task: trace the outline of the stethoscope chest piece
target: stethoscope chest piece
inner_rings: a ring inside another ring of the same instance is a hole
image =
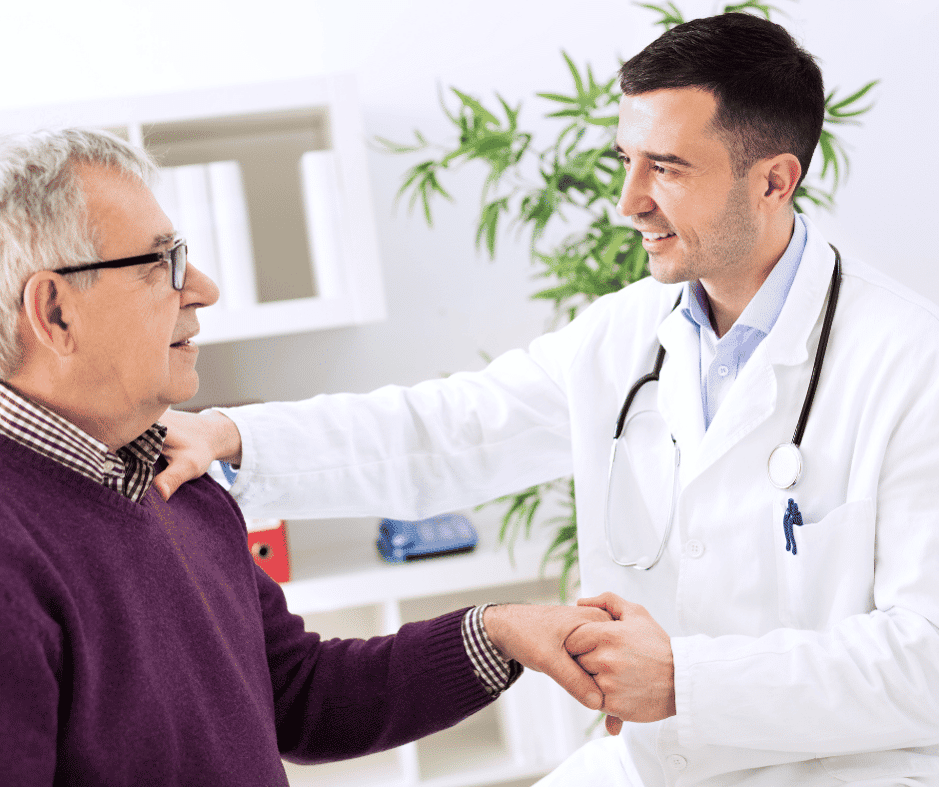
[[[781,490],[792,488],[800,479],[803,469],[803,461],[802,454],[798,446],[791,442],[779,444],[771,453],[768,462],[768,475],[771,482],[774,486]]]

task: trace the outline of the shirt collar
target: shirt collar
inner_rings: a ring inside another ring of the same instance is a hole
[[[796,214],[792,236],[786,250],[756,294],[747,305],[732,327],[742,326],[756,329],[764,335],[769,334],[781,312],[796,275],[806,245],[807,231],[802,214]],[[700,328],[712,331],[707,296],[701,283],[697,280],[686,283],[682,299],[682,311],[686,317]]]
[[[0,380],[0,433],[48,458],[83,475],[93,481],[124,492],[125,463],[137,464],[141,472],[134,475],[147,479],[145,486],[152,480],[154,465],[161,453],[166,434],[166,427],[159,423],[154,424],[136,439],[112,453],[105,444],[66,419],[44,406],[25,397],[4,382]],[[128,485],[127,495],[139,500],[146,491],[139,481]]]

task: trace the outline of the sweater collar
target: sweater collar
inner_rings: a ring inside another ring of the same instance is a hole
[[[106,445],[56,413],[22,395],[0,380],[0,433],[50,459],[136,502],[140,502],[153,481],[154,465],[162,450],[167,428],[157,422],[133,441],[111,452]]]

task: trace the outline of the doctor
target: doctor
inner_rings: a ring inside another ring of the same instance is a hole
[[[157,482],[165,495],[216,456],[241,465],[232,491],[245,508],[299,517],[379,514],[417,518],[470,505],[574,472],[583,590],[617,619],[582,627],[567,645],[602,688],[611,737],[585,746],[543,782],[547,785],[898,785],[939,783],[939,345],[939,315],[933,306],[855,259],[841,259],[806,217],[794,214],[792,199],[818,141],[825,107],[821,75],[812,58],[780,27],[751,15],[728,14],[679,25],[624,64],[616,149],[627,174],[618,210],[643,232],[652,277],[601,299],[565,328],[495,360],[486,370],[360,396],[339,395],[172,418],[168,445],[177,458]],[[799,440],[803,470],[795,485],[780,490],[767,474],[773,448],[791,442],[816,368],[819,386]],[[627,391],[653,368],[660,342],[665,354],[659,379],[642,387],[631,405],[611,468],[610,446]],[[830,336],[822,354],[820,338],[834,299]]]

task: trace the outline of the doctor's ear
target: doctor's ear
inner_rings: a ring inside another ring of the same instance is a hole
[[[71,289],[61,276],[51,271],[41,271],[34,274],[28,279],[24,289],[22,312],[32,340],[58,355],[62,356],[70,354],[74,348],[74,338],[69,326],[72,305],[70,295]]]
[[[764,190],[763,197],[775,204],[785,204],[791,201],[801,175],[801,166],[798,159],[794,155],[786,153],[776,156],[760,163],[760,175]]]

